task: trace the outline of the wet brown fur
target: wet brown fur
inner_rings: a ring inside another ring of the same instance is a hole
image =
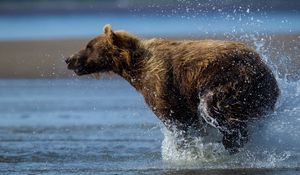
[[[93,51],[88,51],[84,49],[74,56],[68,59],[69,69],[75,69],[79,67],[79,64],[85,64],[85,72],[75,71],[79,75],[99,72],[112,71],[125,79],[133,85],[144,97],[146,102],[161,121],[171,130],[174,125],[178,130],[186,131],[191,128],[199,131],[203,124],[203,119],[201,115],[206,114],[216,120],[218,126],[215,126],[224,134],[223,143],[226,149],[230,150],[234,153],[247,142],[248,133],[247,130],[247,121],[251,118],[259,118],[267,112],[273,110],[279,94],[279,90],[275,79],[272,73],[254,50],[241,43],[215,40],[179,41],[160,39],[143,40],[123,31],[113,32],[110,26],[105,26],[104,30],[104,34],[90,41],[86,48],[93,48]],[[206,104],[200,104],[207,109],[203,112],[199,107],[200,101]],[[236,135],[242,135],[241,139]]]

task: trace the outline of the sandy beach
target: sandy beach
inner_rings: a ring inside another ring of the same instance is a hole
[[[58,77],[71,75],[71,72],[67,71],[64,63],[63,58],[73,53],[78,50],[84,46],[87,40],[83,39],[64,39],[60,40],[46,40],[24,41],[0,41],[0,52],[1,56],[0,63],[0,72],[1,78],[33,78],[54,77]]]
[[[82,38],[80,39],[62,39],[44,40],[14,41],[16,40],[8,41],[0,41],[0,78],[51,78],[68,77],[72,76],[72,72],[68,71],[64,62],[64,57],[72,54],[84,47],[89,40],[89,38]],[[255,48],[257,44],[263,43],[262,53],[265,49],[274,63],[278,65],[282,73],[288,73],[293,77],[297,77],[300,72],[298,70],[300,67],[300,57],[298,53],[300,40],[300,34],[289,34],[281,35],[275,34],[277,35],[265,35],[258,37],[255,42],[241,38],[237,36],[210,36],[189,38],[187,37],[172,37],[172,39],[219,39],[234,40],[243,42],[247,42],[248,45]],[[282,59],[282,55],[288,58],[289,64],[285,63],[285,67],[281,67],[280,62]],[[290,66],[286,69],[286,65]]]

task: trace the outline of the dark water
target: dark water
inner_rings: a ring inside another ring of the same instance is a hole
[[[72,79],[43,80],[0,80],[0,174],[7,174],[218,174],[300,174],[300,119],[299,115],[300,109],[300,86],[299,82],[288,83],[282,80],[280,87],[284,89],[282,98],[276,113],[262,124],[253,126],[254,133],[252,140],[241,153],[230,157],[219,143],[204,143],[200,140],[195,141],[196,145],[188,150],[177,150],[172,147],[173,138],[162,126],[145,105],[141,96],[123,80],[117,79],[103,79],[99,80],[89,79]]]

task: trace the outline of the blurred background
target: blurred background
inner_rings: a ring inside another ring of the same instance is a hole
[[[294,0],[86,0],[0,0],[0,174],[155,174],[208,174],[219,175],[262,174],[267,175],[274,174],[289,175],[299,174],[300,158],[300,74],[300,0]],[[281,95],[275,112],[256,126],[250,126],[251,137],[249,142],[239,154],[229,156],[220,142],[204,142],[201,138],[193,141],[191,149],[178,149],[175,145],[177,140],[165,129],[157,118],[144,103],[143,97],[124,80],[114,77],[104,78],[96,80],[86,76],[79,78],[66,68],[64,58],[84,47],[89,40],[102,33],[102,29],[105,24],[111,24],[114,30],[125,30],[143,38],[159,37],[169,39],[222,39],[243,42],[256,50],[273,71],[281,90]]]
[[[269,44],[281,45],[286,49],[291,46],[299,48],[300,32],[300,1],[294,0],[268,0],[264,1],[256,0],[198,0],[194,1],[186,0],[97,0],[0,0],[0,78],[51,78],[71,76],[71,72],[67,71],[63,62],[63,58],[73,53],[84,46],[88,40],[102,33],[102,26],[108,23],[112,25],[115,30],[126,30],[143,38],[156,37],[162,37],[175,39],[218,38],[243,41],[243,39],[257,36],[268,35],[266,39],[276,34],[274,41],[281,40],[277,43],[273,42]],[[291,61],[289,69],[292,74],[297,74],[299,62]],[[274,60],[279,60],[278,55],[274,51],[270,54]],[[298,53],[290,52],[290,56],[299,58]],[[242,38],[236,36],[244,36]]]

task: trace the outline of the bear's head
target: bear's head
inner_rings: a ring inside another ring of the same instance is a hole
[[[121,31],[115,32],[112,29],[110,25],[105,25],[103,29],[103,34],[89,41],[86,47],[73,55],[69,57],[64,61],[68,64],[68,69],[72,70],[78,75],[83,75],[95,73],[107,72],[115,70],[120,69],[120,65],[124,67],[124,63],[130,64],[131,57],[129,53],[131,49],[132,50],[137,47],[138,39],[131,35],[126,32]]]

